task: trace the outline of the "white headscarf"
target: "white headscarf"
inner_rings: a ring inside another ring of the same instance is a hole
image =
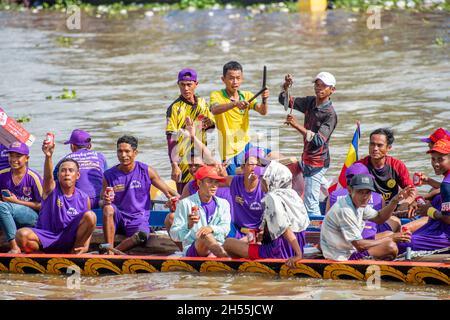
[[[296,191],[292,189],[292,172],[285,166],[276,161],[272,161],[266,169],[262,178],[265,180],[268,187],[268,192],[262,200],[265,206],[263,217],[262,228],[267,225],[270,236],[273,240],[277,239],[285,232],[288,227],[294,232],[300,232],[306,229],[310,222],[306,209],[302,200]]]

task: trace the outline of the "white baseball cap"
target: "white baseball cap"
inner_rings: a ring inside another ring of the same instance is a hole
[[[327,85],[329,86],[333,86],[333,88],[336,84],[336,80],[334,76],[331,73],[327,72],[320,72],[315,78],[313,82],[314,82],[318,79],[319,79]]]

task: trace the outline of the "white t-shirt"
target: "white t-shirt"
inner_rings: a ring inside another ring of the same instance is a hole
[[[349,195],[338,200],[328,212],[325,217],[321,227],[320,244],[324,257],[327,259],[342,261],[348,260],[351,255],[358,250],[350,242],[362,239],[362,234],[365,224],[365,220],[369,220],[375,218],[379,213],[370,206],[356,209],[353,204]]]

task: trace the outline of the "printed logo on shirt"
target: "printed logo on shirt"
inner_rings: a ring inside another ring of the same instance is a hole
[[[262,210],[262,208],[261,203],[257,202],[252,202],[249,207],[251,211],[252,210]]]
[[[57,205],[57,207],[62,208],[63,205],[61,200],[58,198],[56,203]]]
[[[23,187],[23,191],[22,189],[23,194],[27,196],[31,196],[32,191],[31,187]]]
[[[442,211],[446,212],[450,212],[450,202],[444,202],[446,203],[442,203],[441,210]]]
[[[79,214],[77,210],[74,208],[70,208],[67,210],[67,214],[70,216],[75,216]]]
[[[22,196],[18,198],[23,201],[30,202],[32,198],[30,197]]]
[[[121,184],[117,184],[119,185],[115,185],[113,186],[114,192],[121,192],[125,190],[125,185]]]
[[[390,199],[392,194],[392,192],[387,192],[389,193],[382,193],[383,200],[386,201]]]
[[[132,180],[130,184],[130,189],[134,189],[141,188],[142,186],[141,182],[137,180]]]
[[[396,181],[394,179],[390,179],[389,181],[388,179],[387,186],[390,188],[394,188],[396,184]]]

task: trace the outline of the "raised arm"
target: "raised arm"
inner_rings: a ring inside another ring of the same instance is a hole
[[[176,191],[172,189],[160,178],[158,174],[154,169],[149,166],[148,169],[148,173],[153,185],[163,193],[168,199],[172,197],[173,196],[178,196],[180,195]]]
[[[52,156],[54,151],[55,145],[56,144],[47,144],[43,143],[42,146],[42,150],[45,156],[44,168],[43,187],[43,199],[46,199],[51,192],[53,191],[56,186],[54,178],[52,173],[53,167],[53,163]]]

